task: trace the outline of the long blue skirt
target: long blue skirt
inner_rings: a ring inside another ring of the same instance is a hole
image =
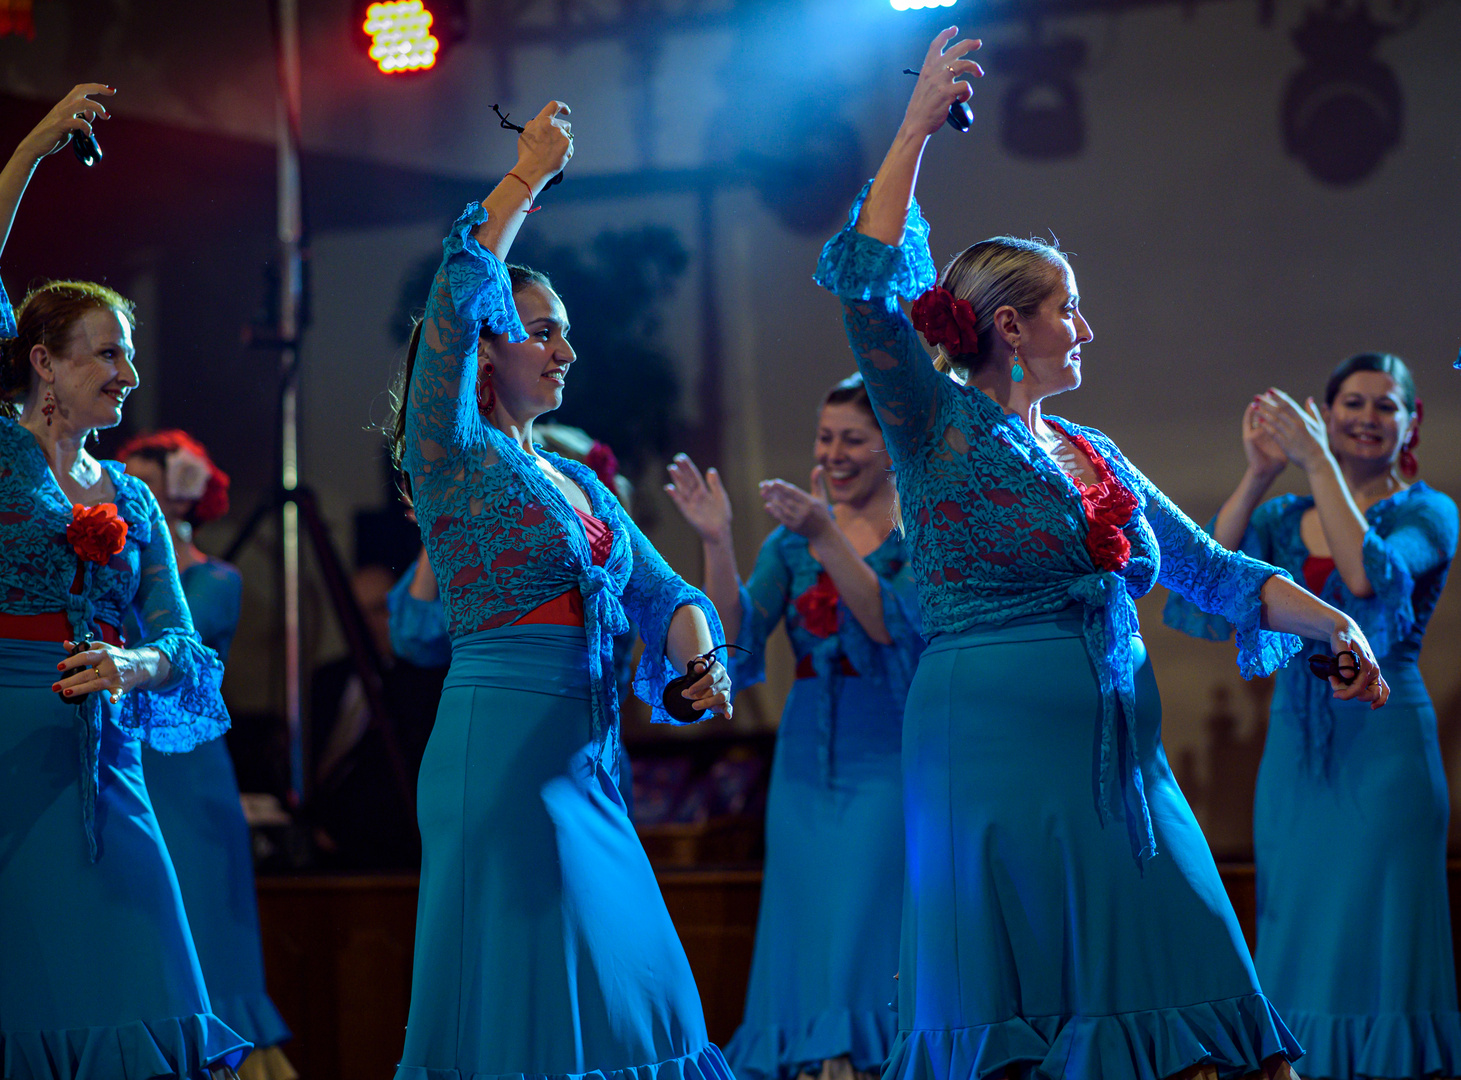
[[[534,625],[486,631],[457,640],[436,721],[421,767],[418,800],[423,856],[409,1022],[397,1080],[488,1080],[595,1075],[597,1080],[731,1080],[729,1068],[706,1034],[701,1003],[686,957],[613,778],[601,763],[593,740],[585,640],[582,628]]]
[[[1334,730],[1328,760],[1305,754],[1304,724],[1282,678],[1274,701],[1255,799],[1258,918],[1257,966],[1264,987],[1308,1051],[1301,1064],[1303,1075],[1321,1078],[1458,1076],[1461,1072],[1461,1036],[1445,867],[1449,796],[1439,751],[1435,712],[1415,664],[1381,664],[1393,692],[1385,708],[1374,712],[1365,703],[1333,702]]]
[[[1295,1060],[1302,1051],[1262,993],[1235,916],[1200,828],[1171,773],[1160,739],[1160,701],[1151,668],[1137,639],[1138,755],[1159,853],[1142,868],[1133,858],[1124,821],[1099,822],[1094,789],[1101,703],[1095,674],[1081,638],[1079,610],[1014,621],[1001,628],[941,636],[924,652],[907,701],[903,743],[907,860],[899,991],[899,1031],[884,1080],[963,1080],[993,1076],[1012,1064],[1018,1075],[1075,1080],[1159,1080],[1197,1063],[1212,1063],[1223,1078],[1252,1071],[1273,1054]]]
[[[141,754],[148,793],[174,865],[195,946],[215,1015],[257,1048],[275,1046],[288,1040],[291,1034],[266,992],[249,831],[242,810],[235,773],[224,739],[217,738],[185,754],[164,754],[144,748]]]
[[[725,1054],[739,1080],[793,1076],[800,1071],[819,1072],[822,1061],[847,1054],[856,1070],[876,1071],[886,1059],[897,1025],[891,1003],[895,995],[903,876],[903,833],[900,752],[901,705],[876,681],[850,676],[839,684],[829,770],[825,776],[819,750],[818,705],[822,685],[815,678],[795,682],[781,717],[767,806],[765,876],[744,1018]]]
[[[0,640],[0,1071],[7,1080],[109,1080],[196,1076],[211,1063],[237,1064],[250,1046],[212,1013],[171,862],[148,799],[139,755],[140,745],[109,722],[103,724],[95,818],[98,859],[90,862],[81,809],[78,729],[74,709],[49,689],[64,653],[59,644]]]

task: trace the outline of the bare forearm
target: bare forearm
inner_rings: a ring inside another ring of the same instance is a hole
[[[1363,566],[1363,541],[1369,527],[1364,515],[1359,511],[1332,457],[1327,456],[1307,472],[1318,516],[1336,568],[1349,591],[1360,599],[1372,596],[1374,591]]]
[[[884,159],[861,210],[856,230],[889,246],[900,246],[903,240],[908,209],[915,189],[922,155],[928,137],[912,133],[905,127],[900,129]]]
[[[1286,578],[1275,573],[1262,587],[1263,623],[1269,629],[1322,641],[1329,641],[1338,628],[1348,624],[1349,620],[1344,614]]]
[[[538,175],[521,162],[506,176],[481,203],[489,217],[475,230],[474,237],[480,245],[505,262],[509,251],[535,200],[551,177]]]
[[[810,544],[811,553],[828,573],[842,600],[869,638],[878,644],[887,645],[893,642],[884,620],[880,582],[876,574],[857,552],[841,529],[833,526]]]
[[[684,670],[691,660],[708,652],[717,644],[711,638],[708,622],[700,608],[694,605],[686,605],[678,608],[671,620],[666,641],[666,656],[677,669]]]
[[[1258,473],[1250,467],[1244,474],[1237,487],[1220,510],[1216,520],[1213,535],[1215,540],[1226,549],[1234,551],[1239,550],[1255,509],[1262,501],[1274,477]]]
[[[731,535],[728,530],[724,535],[702,539],[704,566],[704,591],[715,607],[730,641],[735,641],[739,636],[743,614],[739,597],[740,579]]]
[[[36,159],[22,148],[17,149],[0,172],[0,253],[3,251],[21,200],[38,163]]]
[[[411,583],[408,587],[408,594],[414,599],[427,602],[436,602],[439,598],[439,586],[430,565],[425,549],[423,549],[416,562]]]

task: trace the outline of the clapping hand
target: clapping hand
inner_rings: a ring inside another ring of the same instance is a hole
[[[801,536],[814,540],[823,535],[835,522],[828,502],[825,497],[820,499],[782,480],[774,479],[760,482],[759,489],[767,512],[781,524]],[[814,491],[826,493],[822,465],[814,468],[811,475],[811,486]]]
[[[1271,388],[1256,397],[1250,408],[1257,417],[1259,431],[1267,435],[1287,460],[1308,471],[1323,463],[1329,454],[1325,422],[1314,399],[1309,397],[1303,407],[1281,390]]]
[[[686,520],[704,540],[713,541],[728,537],[732,518],[731,505],[717,470],[712,467],[702,475],[695,463],[684,453],[676,455],[667,468],[672,481],[664,489]]]

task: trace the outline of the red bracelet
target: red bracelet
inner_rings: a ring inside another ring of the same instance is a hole
[[[529,192],[529,208],[526,212],[530,214],[541,208],[532,206],[534,197],[531,187],[525,180],[513,171],[509,171],[506,175],[512,177],[522,183]]]

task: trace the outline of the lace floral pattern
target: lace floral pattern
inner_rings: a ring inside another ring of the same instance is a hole
[[[810,656],[820,684],[818,700],[819,755],[823,778],[830,778],[836,721],[835,705],[843,674],[843,657],[862,678],[873,679],[887,687],[893,700],[903,702],[923,648],[912,567],[904,541],[895,531],[865,560],[879,578],[884,624],[893,641],[888,646],[873,642],[840,599],[832,583],[810,551],[807,539],[780,525],[764,540],[750,579],[740,587],[742,622],[736,643],[747,651],[732,660],[732,678],[737,687],[756,684],[765,680],[765,650],[768,637],[783,618],[797,661]],[[832,610],[827,610],[825,589],[821,595],[823,603],[807,604],[801,600],[810,593],[816,595],[823,579],[831,588]]]
[[[581,520],[559,490],[512,439],[480,418],[476,402],[476,346],[481,325],[518,342],[527,338],[515,309],[506,265],[472,239],[473,230],[487,218],[484,208],[473,203],[458,218],[444,242],[444,260],[432,286],[409,392],[404,460],[428,557],[439,584],[451,638],[509,625],[539,605],[576,587],[583,596],[596,736],[608,761],[617,755],[618,698],[613,677],[613,638],[628,629],[627,611],[647,643],[634,682],[635,692],[651,705],[653,720],[674,723],[660,702],[664,685],[679,675],[664,654],[670,621],[677,609],[692,604],[704,611],[717,644],[724,639],[713,605],[671,570],[588,466],[539,450],[586,492],[594,515],[611,529],[614,541],[607,561],[596,567]]]
[[[1103,701],[1097,800],[1102,821],[1124,817],[1134,855],[1145,859],[1156,851],[1135,751],[1135,694],[1131,639],[1140,629],[1134,602],[1159,580],[1200,607],[1229,614],[1239,624],[1240,667],[1247,673],[1277,669],[1298,647],[1297,639],[1260,629],[1258,593],[1275,568],[1223,550],[1183,514],[1101,432],[1052,417],[1063,429],[1090,442],[1137,504],[1123,532],[1131,551],[1120,572],[1098,569],[1087,546],[1088,519],[1079,488],[1037,444],[1025,426],[980,391],[956,383],[935,370],[896,298],[913,299],[933,284],[933,264],[927,250],[928,226],[913,202],[903,245],[896,251],[852,229],[868,189],[863,188],[844,230],[823,249],[814,279],[843,298],[846,329],[893,459],[927,637],[1083,605],[1085,643],[1098,676]]]
[[[1458,544],[1458,511],[1453,499],[1421,482],[1371,506],[1365,514],[1369,527],[1362,545],[1363,568],[1375,594],[1364,599],[1353,596],[1337,571],[1331,572],[1318,596],[1351,616],[1359,624],[1381,664],[1412,663],[1418,658],[1427,625],[1442,592]],[[1299,533],[1302,516],[1314,505],[1312,497],[1284,494],[1261,504],[1255,511],[1239,548],[1246,554],[1280,566],[1302,581],[1302,566],[1309,553]],[[1333,725],[1332,698],[1328,684],[1311,676],[1305,663],[1292,663],[1278,674],[1287,700],[1302,704],[1305,745],[1315,766],[1327,761]],[[1209,640],[1224,640],[1234,631],[1230,620],[1202,612],[1180,595],[1171,596],[1164,610],[1164,622],[1176,629]]]
[[[121,627],[132,608],[144,635],[141,643],[157,647],[172,667],[166,685],[127,695],[114,707],[101,694],[92,694],[76,706],[81,733],[83,819],[95,855],[92,822],[102,722],[111,722],[157,751],[182,752],[222,734],[230,724],[220,693],[223,668],[215,652],[203,646],[196,635],[176,570],[170,537],[160,508],[144,483],[126,474],[120,462],[102,462],[115,487],[117,511],[128,526],[122,549],[103,563],[79,560],[65,536],[73,515],[72,505],[57,485],[42,452],[29,431],[11,418],[0,417],[0,611],[19,616],[65,611],[75,639],[98,636],[97,620]],[[79,575],[80,592],[70,591]]]

